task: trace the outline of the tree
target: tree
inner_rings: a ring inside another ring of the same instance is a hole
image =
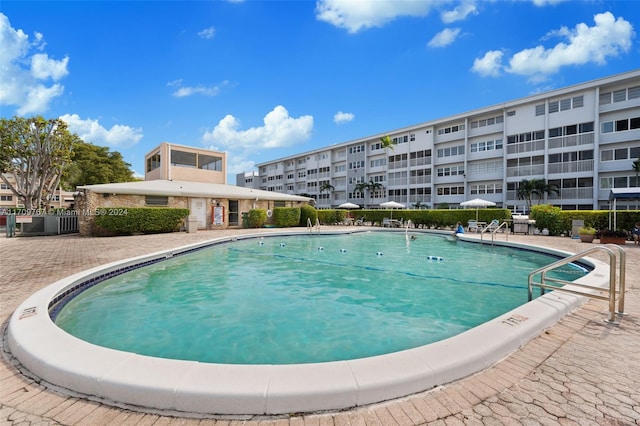
[[[73,143],[77,136],[73,135],[68,131],[66,123],[59,119],[45,119],[41,116],[27,118],[17,117],[10,119],[0,119],[0,154],[1,179],[24,204],[26,209],[40,208],[43,201],[57,189],[63,170],[71,159]],[[13,181],[6,178],[5,174],[12,177]]]
[[[393,142],[389,135],[384,136],[386,137],[381,137],[380,140],[382,143],[382,147],[385,148],[389,149],[394,150]]]
[[[517,191],[517,195],[518,199],[525,200],[527,207],[527,211],[530,211],[532,206],[534,197],[538,199],[538,202],[541,202],[545,194],[551,195],[553,193],[559,194],[560,191],[556,184],[548,184],[545,180],[539,179],[535,179],[531,180],[522,180],[519,184]]]
[[[367,208],[366,197],[366,191],[367,191],[369,187],[368,183],[364,182],[361,182],[355,185],[355,191],[362,193],[364,197],[364,206],[365,210]]]
[[[327,192],[329,193],[329,196],[331,196],[331,194],[335,189],[335,187],[329,183],[328,182],[323,184],[322,184],[319,189],[320,194],[321,194],[326,191]]]
[[[125,162],[121,154],[116,151],[111,152],[108,147],[101,147],[76,139],[73,145],[73,161],[65,168],[62,180],[64,187],[69,190],[75,190],[76,186],[123,182],[128,182],[136,180],[130,167],[130,164]]]
[[[640,187],[639,174],[640,176],[640,158],[639,156],[632,164],[632,170],[635,171],[635,185],[636,187]]]
[[[378,182],[373,182],[375,181],[371,180],[367,183],[363,182],[358,183],[355,187],[355,190],[362,193],[364,196],[364,208],[366,208],[367,192],[374,192],[383,188],[382,184]]]

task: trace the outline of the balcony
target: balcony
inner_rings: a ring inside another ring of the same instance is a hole
[[[577,135],[573,135],[551,138],[549,138],[549,148],[552,149],[558,148],[573,147],[581,145],[588,145],[594,143],[594,132],[590,133],[586,133]]]
[[[553,193],[548,195],[548,200],[588,200],[590,203],[593,198],[593,187],[581,187],[577,188],[560,188],[560,194]]]
[[[537,175],[544,176],[544,167],[543,163],[538,165],[521,166],[513,167],[507,167],[507,177],[514,177],[533,176]]]
[[[424,176],[414,176],[409,178],[409,183],[410,185],[421,184],[430,184],[431,182],[431,175],[426,175]]]
[[[512,144],[508,144],[506,148],[507,148],[507,154],[515,154],[528,152],[539,151],[544,151],[545,147],[545,140],[536,140],[534,141],[523,142]]]
[[[560,174],[571,173],[586,172],[590,172],[594,170],[594,160],[583,160],[579,161],[558,163],[550,163],[548,166],[548,174]]]
[[[430,165],[432,162],[432,157],[428,156],[429,157],[424,157],[420,158],[410,159],[410,165],[411,167],[418,166]]]
[[[404,169],[407,168],[407,164],[408,164],[407,160],[404,160],[400,161],[388,162],[388,170],[400,169]]]

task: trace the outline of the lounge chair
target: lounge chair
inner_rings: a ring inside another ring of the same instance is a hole
[[[390,219],[385,217],[384,219],[383,217],[382,226],[385,227],[391,227],[392,225],[391,221]]]
[[[498,220],[497,219],[493,219],[487,226],[487,230],[490,232],[494,232],[499,228],[500,224]]]
[[[354,221],[354,225],[361,226],[363,226],[364,225],[365,217],[360,217]]]
[[[478,232],[479,228],[478,224],[476,220],[469,220],[468,223],[468,231],[471,232]]]

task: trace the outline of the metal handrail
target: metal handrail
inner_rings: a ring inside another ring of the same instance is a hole
[[[506,239],[508,242],[508,229],[509,223],[505,221],[499,225],[499,226],[492,230],[490,225],[488,225],[480,231],[480,238],[481,244],[483,241],[483,235],[486,231],[491,233],[491,242],[492,246],[495,238],[495,233],[499,230],[504,227],[506,231]]]
[[[615,314],[624,315],[624,309],[625,278],[626,268],[626,254],[622,248],[612,244],[608,244],[590,248],[574,255],[561,259],[546,266],[536,269],[529,274],[528,281],[528,301],[532,300],[533,285],[540,287],[542,296],[545,289],[550,289],[563,292],[586,296],[592,298],[609,301],[609,316],[608,323],[616,325],[619,324],[615,320]],[[610,270],[608,295],[593,294],[594,291],[603,292],[608,291],[603,288],[599,288],[587,285],[564,280],[546,277],[546,273],[560,266],[568,264],[574,261],[585,257],[589,254],[598,251],[605,251],[609,256],[609,268]],[[614,249],[618,251],[620,258],[619,273],[620,277],[618,307],[618,312],[615,311],[616,285],[616,275],[617,257]],[[538,274],[542,275],[540,282],[533,282],[533,278]],[[564,286],[568,286],[589,289],[589,292],[565,287]],[[563,286],[551,285],[546,283],[551,283],[562,284]]]

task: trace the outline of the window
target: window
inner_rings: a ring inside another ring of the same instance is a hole
[[[218,171],[222,171],[222,158],[220,157],[213,156],[202,154],[198,154],[198,166],[200,169]],[[277,169],[277,164],[276,167]]]
[[[13,196],[9,195],[1,195],[0,197],[0,201],[13,201]]]
[[[148,206],[168,206],[168,196],[145,196],[145,204]]]
[[[549,113],[555,113],[559,111],[559,102],[557,101],[552,101],[554,102],[549,102]]]
[[[613,103],[625,101],[626,99],[626,89],[621,89],[623,90],[618,90],[613,92]]]
[[[581,96],[577,96],[572,98],[573,108],[578,108],[583,107],[584,103],[582,94]]]
[[[640,86],[636,86],[628,89],[628,100],[640,98]]]
[[[546,107],[545,104],[540,104],[535,106],[535,115],[537,116],[544,115],[546,111]]]
[[[157,153],[147,158],[147,167],[146,171],[149,172],[160,167],[160,155],[161,154]]]
[[[564,99],[560,101],[560,110],[563,111],[571,109],[571,99]]]
[[[629,120],[625,119],[623,120],[619,120],[615,122],[615,132],[629,130]]]
[[[197,157],[196,153],[192,152],[188,152],[171,149],[171,165],[174,166],[179,167],[196,168],[197,162]]]
[[[380,167],[386,165],[386,159],[384,158],[381,159],[371,160],[370,165],[370,167]]]
[[[610,104],[611,102],[611,92],[604,92],[606,93],[601,93],[599,97],[599,102],[601,105]]]
[[[614,131],[613,122],[603,122],[605,123],[601,123],[601,133],[611,133]]]

